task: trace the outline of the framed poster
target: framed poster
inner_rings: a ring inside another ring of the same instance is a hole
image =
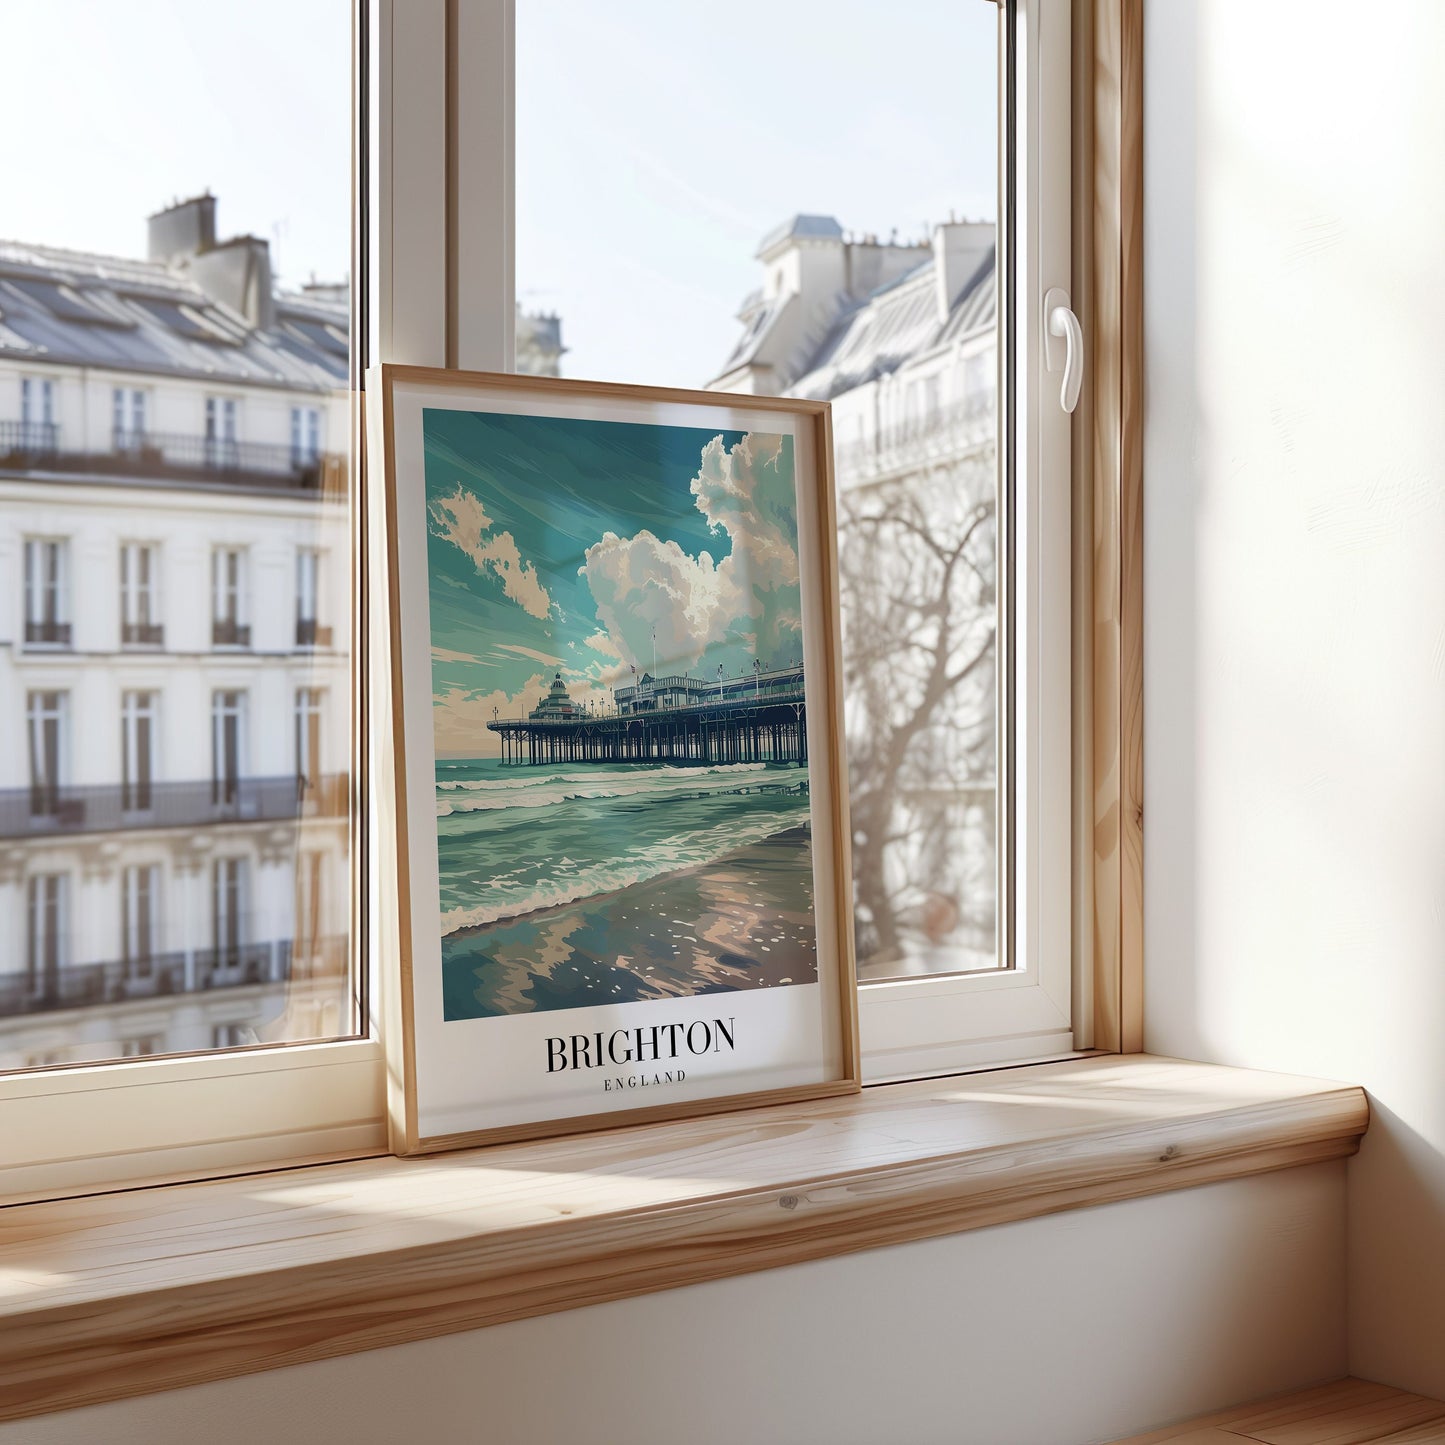
[[[394,769],[395,1001],[388,1018],[393,1149],[411,1153],[840,1093],[858,1088],[845,774],[842,761],[838,610],[827,403],[386,366],[371,381],[382,514],[371,527],[386,592],[372,595],[390,661],[387,762]]]

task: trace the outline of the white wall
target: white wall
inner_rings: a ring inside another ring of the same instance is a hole
[[[1344,1365],[1344,1164],[1332,1163],[1000,1227],[535,1319],[485,1330],[1,1426],[0,1445],[183,1445],[305,1441],[309,1445],[621,1445],[930,1445],[1086,1445],[1238,1400],[1337,1376]]]
[[[1372,1093],[1375,1121],[1350,1174],[1351,1369],[1356,1373],[1445,1397],[1445,404],[1445,5],[1427,0],[1364,8],[1344,0],[1152,0],[1146,8],[1146,862],[1147,1045],[1151,1051],[1360,1081]]]

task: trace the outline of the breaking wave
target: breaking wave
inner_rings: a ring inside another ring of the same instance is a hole
[[[755,811],[742,818],[730,818],[714,825],[628,849],[623,855],[578,865],[562,876],[511,884],[500,878],[493,879],[489,901],[444,909],[441,922],[443,935],[541,909],[572,903],[695,866],[713,862],[735,849],[755,844],[779,832],[808,822],[807,800],[795,799],[792,804]]]
[[[552,774],[523,781],[501,780],[460,780],[447,786],[446,796],[437,796],[437,816],[504,809],[538,809],[574,801],[632,797],[660,801],[674,798],[736,792],[753,787],[772,787],[761,778],[746,776],[766,773],[766,763],[747,763],[708,768],[657,768],[644,771]],[[439,795],[445,785],[438,783]]]

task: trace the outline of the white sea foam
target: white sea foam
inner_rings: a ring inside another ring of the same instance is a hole
[[[741,773],[765,770],[769,764],[761,762],[697,766],[649,765],[635,766],[621,770],[580,765],[569,771],[520,767],[505,777],[481,779],[446,779],[439,776],[436,784],[437,792],[456,791],[477,792],[520,791],[573,779],[611,780],[620,779],[681,777]]]
[[[604,894],[674,872],[716,861],[735,849],[757,843],[779,831],[805,823],[807,812],[771,810],[685,834],[668,837],[666,841],[632,850],[623,855],[584,866],[562,878],[551,878],[531,889],[494,897],[485,903],[444,910],[441,921],[443,934]]]
[[[437,817],[512,808],[539,809],[570,801],[638,797],[656,800],[694,795],[732,792],[765,779],[755,776],[766,770],[766,764],[743,764],[713,769],[670,768],[626,773],[569,774],[545,784],[531,784],[518,789],[438,798],[436,803]],[[778,784],[791,786],[802,779],[779,773]],[[754,775],[751,780],[738,774]]]

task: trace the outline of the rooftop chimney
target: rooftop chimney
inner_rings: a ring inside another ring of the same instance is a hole
[[[240,236],[217,244],[191,259],[185,268],[193,280],[209,295],[242,315],[254,327],[265,329],[274,326],[275,316],[273,280],[268,241],[254,236]]]
[[[147,253],[149,261],[170,264],[187,259],[210,249],[215,244],[215,198],[208,193],[178,202],[148,218],[148,244]]]
[[[935,227],[933,237],[933,247],[935,259],[936,297],[940,324],[946,321],[954,303],[982,264],[994,244],[995,228],[990,222],[952,222]]]

